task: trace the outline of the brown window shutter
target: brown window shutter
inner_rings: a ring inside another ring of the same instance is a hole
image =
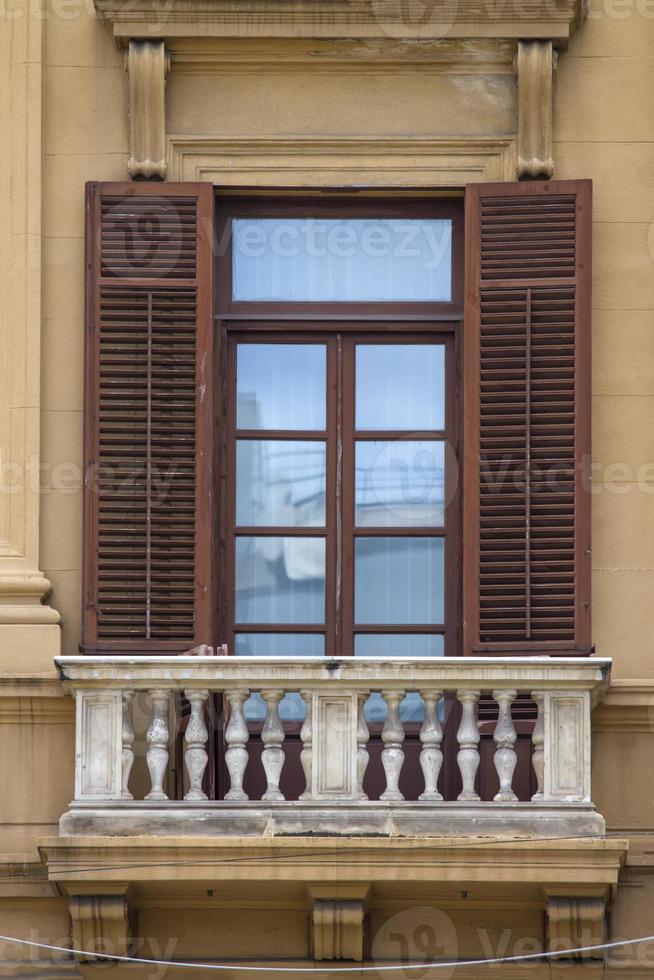
[[[471,185],[466,191],[466,303],[464,345],[464,653],[479,655],[533,653],[590,653],[590,367],[591,181],[551,182]]]
[[[87,185],[85,462],[86,466],[83,651],[181,652],[198,643],[211,642],[211,455],[212,431],[211,393],[213,190],[209,184],[92,183]]]

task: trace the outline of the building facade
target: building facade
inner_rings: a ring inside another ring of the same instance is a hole
[[[0,279],[0,723],[2,864],[0,976],[58,978],[112,975],[187,978],[200,963],[319,971],[407,966],[399,976],[654,977],[654,944],[573,951],[654,933],[653,815],[650,785],[654,683],[650,595],[654,581],[653,311],[654,307],[654,10],[646,0],[484,3],[374,0],[50,0],[44,5],[8,0],[0,14]],[[558,952],[563,955],[482,967],[464,961]],[[97,952],[135,959],[99,962]],[[438,959],[463,964],[426,971]]]

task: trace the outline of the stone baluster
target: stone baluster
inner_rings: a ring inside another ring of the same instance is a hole
[[[299,796],[299,800],[308,801],[313,799],[312,788],[313,766],[313,697],[311,691],[301,691],[300,693],[306,708],[306,714],[300,732],[302,747],[300,759],[305,779],[305,791]]]
[[[532,763],[537,781],[537,792],[530,798],[535,802],[542,801],[544,793],[544,744],[545,740],[544,729],[544,697],[543,692],[532,692],[531,696],[537,707],[537,717],[532,736],[533,753],[532,758]]]
[[[186,690],[185,695],[191,706],[191,713],[184,736],[186,747],[184,759],[189,779],[189,789],[184,798],[188,801],[202,801],[208,798],[202,787],[202,783],[209,756],[205,748],[208,738],[208,732],[204,718],[204,705],[209,695],[208,690]]]
[[[134,692],[126,689],[122,694],[122,786],[121,797],[126,800],[132,800],[133,796],[129,789],[129,780],[134,761],[134,753],[133,749],[134,739],[134,732],[131,715],[131,709]]]
[[[279,782],[285,758],[283,746],[285,735],[279,712],[279,703],[285,694],[283,690],[267,690],[260,692],[267,706],[266,717],[261,736],[265,747],[262,754],[262,762],[267,780],[267,788],[262,798],[265,801],[283,801],[284,797],[279,788]]]
[[[357,786],[356,799],[363,801],[367,800],[368,797],[363,788],[364,777],[369,763],[368,743],[369,739],[369,730],[365,715],[365,705],[369,696],[369,692],[361,692],[357,694],[357,758],[356,762],[357,778]]]
[[[514,690],[493,690],[492,696],[498,705],[498,718],[494,732],[494,741],[496,746],[494,761],[499,780],[499,791],[494,797],[494,802],[516,802],[518,798],[512,788],[513,778],[517,762],[517,757],[514,746],[517,738],[516,730],[513,722],[511,710],[512,704],[518,693]]]
[[[151,781],[151,790],[147,795],[145,799],[149,801],[164,801],[169,798],[163,789],[163,781],[167,768],[169,756],[168,748],[169,738],[168,718],[169,690],[151,690],[150,694],[152,702],[152,718],[146,734],[146,738],[149,744],[146,759]]]
[[[386,789],[381,795],[380,800],[399,801],[405,799],[399,789],[399,780],[405,756],[402,746],[404,741],[405,735],[399,712],[399,706],[405,695],[405,691],[390,691],[384,693],[383,696],[387,704],[388,712],[382,731],[382,739],[384,746],[382,753],[382,761],[386,778]]]
[[[227,690],[224,695],[229,706],[229,719],[225,732],[225,740],[228,746],[225,755],[225,759],[230,778],[230,789],[225,795],[225,801],[247,801],[249,797],[243,788],[243,781],[249,758],[247,746],[249,737],[248,727],[244,715],[244,704],[250,695],[248,690]]]
[[[420,754],[420,763],[423,773],[425,785],[425,791],[418,797],[422,801],[443,801],[443,796],[438,792],[437,785],[443,761],[441,746],[443,734],[438,712],[438,703],[442,695],[442,691],[423,691],[419,693],[423,700],[425,712],[424,720],[419,735],[422,746]]]
[[[457,756],[457,761],[462,781],[462,790],[458,797],[458,801],[472,802],[480,799],[474,788],[476,775],[480,763],[479,746],[480,736],[477,721],[477,703],[481,692],[477,690],[459,690],[456,695],[462,706],[461,720],[457,734],[459,749]]]

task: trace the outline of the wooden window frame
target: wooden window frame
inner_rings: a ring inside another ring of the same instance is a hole
[[[445,528],[382,528],[371,531],[364,529],[363,535],[448,537],[445,553],[445,622],[430,629],[445,634],[445,656],[461,654],[461,530],[462,492],[460,477],[461,423],[461,349],[463,329],[463,202],[462,198],[396,199],[303,199],[217,198],[216,310],[215,319],[215,390],[223,393],[218,402],[215,490],[218,505],[216,534],[218,555],[214,591],[217,636],[233,653],[234,538],[249,531],[235,528],[235,433],[233,405],[235,382],[235,345],[237,341],[318,342],[327,343],[328,376],[335,379],[340,365],[349,365],[350,376],[339,381],[353,389],[349,400],[351,419],[339,418],[335,393],[328,395],[328,430],[349,421],[350,436],[341,435],[346,450],[341,488],[336,485],[335,440],[328,441],[327,528],[288,529],[291,535],[328,536],[326,564],[326,624],[290,627],[279,624],[241,624],[240,632],[312,632],[324,634],[326,656],[353,655],[353,633],[430,633],[429,625],[354,628],[354,539],[355,535],[353,503],[343,491],[353,480],[354,429],[353,425],[354,339],[384,343],[428,340],[446,346],[446,428],[442,434],[450,460],[445,472],[459,483],[455,490],[447,485]],[[238,217],[304,217],[318,213],[321,217],[449,218],[453,221],[452,300],[447,303],[375,303],[369,302],[257,303],[231,302],[231,219]],[[340,563],[343,607],[336,612],[336,548],[335,535],[337,495],[343,500],[343,555]],[[328,438],[326,434],[293,432],[294,438]],[[267,528],[263,534],[286,534],[286,529]],[[386,432],[385,438],[400,439],[408,433]],[[351,351],[346,359],[336,350],[339,344]],[[261,430],[256,437],[266,439],[269,431]],[[261,535],[262,528],[248,530]]]

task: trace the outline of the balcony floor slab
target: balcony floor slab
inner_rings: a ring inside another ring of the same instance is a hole
[[[474,836],[478,837],[539,838],[599,837],[605,833],[604,820],[591,805],[584,804],[536,805],[532,803],[491,804],[487,803],[399,803],[346,801],[323,803],[293,801],[271,805],[260,803],[184,802],[152,803],[125,801],[95,803],[75,802],[59,821],[61,836],[182,836],[252,837],[315,836],[357,836],[431,838]]]

